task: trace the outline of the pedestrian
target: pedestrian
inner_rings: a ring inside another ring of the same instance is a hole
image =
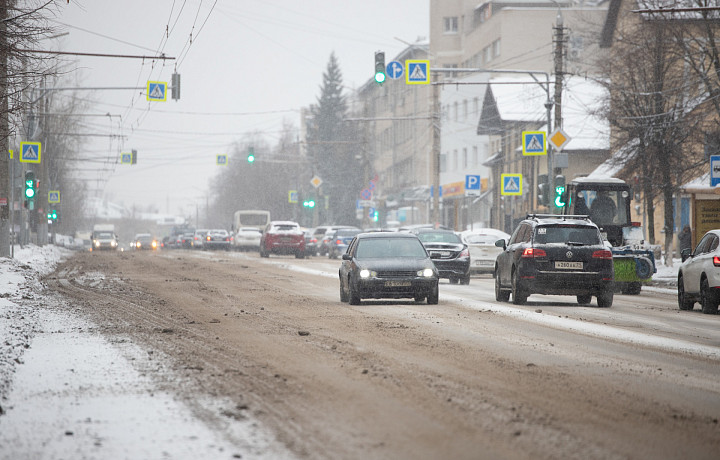
[[[690,227],[686,224],[678,236],[680,252],[681,252],[685,249],[692,249],[692,233]]]

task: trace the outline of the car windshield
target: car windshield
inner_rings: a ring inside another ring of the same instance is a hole
[[[423,246],[418,240],[411,238],[368,238],[359,241],[355,257],[359,259],[404,257],[415,258],[426,258],[427,255]]]
[[[494,245],[497,240],[502,238],[496,235],[482,235],[476,234],[474,235],[470,235],[466,236],[466,242],[469,244],[481,244]]]
[[[343,237],[354,236],[360,233],[361,231],[359,230],[349,229],[347,230],[338,230],[335,235],[337,237]]]
[[[585,226],[562,225],[560,226],[537,226],[533,243],[538,244],[549,244],[556,243],[586,245],[597,245],[601,244],[599,233],[595,227]]]
[[[461,243],[460,237],[453,233],[445,232],[422,232],[418,234],[419,239],[424,243],[451,243],[456,244]]]
[[[99,239],[109,239],[113,238],[113,234],[109,232],[100,232],[96,234],[96,238]]]

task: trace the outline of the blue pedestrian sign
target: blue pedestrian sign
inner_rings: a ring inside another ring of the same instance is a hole
[[[522,134],[523,155],[545,155],[547,154],[545,138],[546,134],[545,132],[535,131],[524,131]]]
[[[147,86],[146,97],[148,101],[166,101],[167,91],[167,82],[148,81]]]
[[[21,155],[19,159],[20,162],[29,163],[41,163],[41,142],[21,142],[20,145],[21,151]]]
[[[121,153],[121,164],[132,164],[132,154],[129,152],[123,152],[125,153]]]
[[[386,72],[387,76],[391,79],[397,79],[401,78],[404,72],[404,69],[401,63],[397,61],[392,61],[387,64],[386,68]]]
[[[720,155],[710,155],[710,185],[713,187],[720,185]]]
[[[216,157],[216,164],[222,166],[224,166],[228,164],[228,159],[226,154],[218,154]]]
[[[522,174],[501,174],[501,182],[502,186],[501,195],[522,195]]]
[[[49,191],[48,194],[48,203],[53,203],[53,204],[61,202],[60,201],[60,191]]]
[[[430,60],[405,60],[406,74],[406,84],[430,84]]]

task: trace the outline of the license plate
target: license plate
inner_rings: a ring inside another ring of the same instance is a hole
[[[583,267],[583,262],[577,262],[559,261],[555,261],[555,268],[558,269],[580,269],[580,271]]]
[[[411,286],[411,282],[409,281],[386,281],[385,284],[386,287],[404,287]]]
[[[495,263],[493,261],[487,260],[476,260],[475,263],[476,266],[491,266]]]

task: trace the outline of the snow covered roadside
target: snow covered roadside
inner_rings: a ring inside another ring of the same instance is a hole
[[[236,421],[219,430],[200,421],[188,407],[172,395],[157,389],[153,381],[139,369],[149,354],[130,342],[111,343],[97,332],[97,328],[52,297],[44,294],[40,276],[49,273],[63,258],[72,256],[72,252],[55,246],[30,246],[16,251],[14,259],[0,259],[0,459],[123,458],[171,458],[175,459],[216,458],[277,458],[278,450],[266,449],[267,441],[252,420]],[[212,408],[218,401],[204,401],[203,406]]]

